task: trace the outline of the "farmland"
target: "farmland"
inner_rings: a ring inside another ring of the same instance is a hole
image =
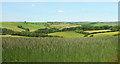
[[[30,22],[27,22],[27,24],[24,22],[1,22],[2,26],[2,28],[5,28],[10,29],[16,31],[21,31],[19,32],[23,31],[24,31],[24,30],[17,27],[18,26],[22,26],[26,28],[30,29],[30,31],[34,31],[41,28],[47,28],[45,27],[50,28],[57,28],[61,29],[66,28],[75,27],[83,25],[87,25],[98,26],[102,26],[107,25],[112,26],[117,25],[116,21],[115,23],[110,22],[106,23],[101,22],[97,23],[91,22],[81,22],[71,23],[67,22],[69,23],[58,22],[58,24],[56,24],[53,22],[54,23],[50,22],[46,23],[47,22],[43,22],[37,23],[39,22],[34,23]]]
[[[2,38],[3,56],[3,62],[116,62],[118,61],[117,57],[118,53],[117,54],[118,46],[118,34],[120,27],[118,26],[117,26],[116,22],[114,23],[108,22],[110,23],[102,22],[39,22],[35,23],[29,22],[2,22],[2,33],[0,33]]]
[[[91,33],[94,32],[98,32],[107,31],[111,31],[109,30],[93,30],[91,31],[84,31],[87,32]]]
[[[68,31],[66,32],[60,32],[52,33],[48,34],[51,35],[62,36],[66,38],[74,38],[83,37],[85,35],[77,33],[76,33],[72,31]]]
[[[119,33],[117,32],[110,32],[108,33],[102,33],[94,34],[95,37],[106,36],[111,36]]]
[[[8,37],[4,37],[2,38],[3,48],[3,61],[6,62],[115,62],[119,61],[117,59],[118,41],[118,37],[114,36],[105,37],[105,36],[103,37],[85,38],[22,38]]]

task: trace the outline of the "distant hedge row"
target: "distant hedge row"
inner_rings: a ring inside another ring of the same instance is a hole
[[[2,35],[16,35],[21,36],[34,37],[61,37],[59,36],[53,36],[42,33],[38,33],[26,31],[19,32],[13,31],[9,29],[4,28],[0,28],[1,31],[2,29]]]
[[[83,31],[92,30],[107,30],[108,29],[112,31],[112,32],[117,31],[120,29],[120,26],[94,26],[82,25],[84,26],[77,27],[65,28],[61,30],[56,28],[51,28],[39,29],[34,32],[37,33],[45,33],[45,34],[57,32],[69,31],[73,31],[84,34],[90,34]],[[80,32],[80,30],[81,30],[81,31]]]
[[[26,31],[31,31],[27,28],[22,27],[24,26],[17,26],[17,27],[25,30]]]

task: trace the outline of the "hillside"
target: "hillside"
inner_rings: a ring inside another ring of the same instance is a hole
[[[108,23],[100,22],[35,22],[37,23],[30,22],[24,23],[26,22],[2,22],[2,28],[5,28],[10,29],[16,31],[20,31],[18,32],[23,31],[25,30],[17,27],[20,26],[21,26],[25,28],[28,28],[31,32],[39,29],[46,28],[56,28],[61,29],[66,28],[75,27],[83,25],[88,25],[97,26],[110,25],[108,26],[117,25],[117,23],[115,22],[106,22]]]

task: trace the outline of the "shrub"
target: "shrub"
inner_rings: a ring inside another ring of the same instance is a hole
[[[90,35],[90,37],[93,37],[93,35]]]

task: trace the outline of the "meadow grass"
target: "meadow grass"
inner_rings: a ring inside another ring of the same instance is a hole
[[[85,35],[78,33],[77,33],[73,31],[66,31],[64,32],[57,32],[48,34],[48,35],[61,36],[65,37],[66,38],[74,38],[83,37]]]
[[[4,37],[2,38],[3,56],[3,62],[115,62],[119,61],[117,59],[118,41],[118,37],[116,36],[105,36],[103,37],[96,37],[88,38],[90,37],[80,38],[48,38],[50,37],[42,38],[26,38]]]
[[[24,37],[26,36],[22,36],[12,35],[0,35],[0,37]]]

